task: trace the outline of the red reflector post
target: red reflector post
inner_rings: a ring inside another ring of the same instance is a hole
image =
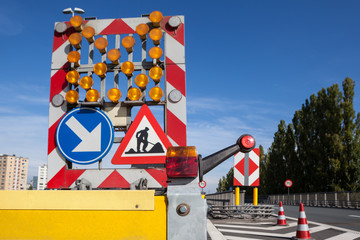
[[[166,166],[167,174],[168,178],[193,178],[198,176],[198,158],[195,146],[188,146],[186,147],[169,147],[167,150],[166,162]]]
[[[256,143],[255,144],[255,139],[251,135],[245,134],[241,136],[240,137],[237,142],[241,149],[240,151],[243,152],[249,152],[254,148]]]

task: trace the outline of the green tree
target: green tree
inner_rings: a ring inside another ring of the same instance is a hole
[[[286,128],[285,121],[281,120],[278,126],[278,130],[274,136],[274,140],[271,146],[268,151],[267,162],[265,177],[266,187],[266,191],[276,194],[277,193],[282,193],[285,191],[282,187],[287,175],[287,169],[286,165],[287,165],[284,153],[285,151],[285,144]]]
[[[218,186],[216,190],[218,192],[228,191],[231,188],[229,187],[233,187],[234,169],[233,167],[232,167],[227,174],[226,177],[224,176],[220,179],[219,180]]]
[[[341,106],[343,120],[342,129],[341,127],[342,135],[342,143],[344,148],[342,154],[340,165],[342,171],[339,172],[341,181],[340,184],[341,189],[356,190],[357,170],[358,161],[359,157],[357,147],[356,133],[355,112],[353,108],[353,102],[355,82],[351,78],[347,77],[342,83],[344,93],[343,100]]]

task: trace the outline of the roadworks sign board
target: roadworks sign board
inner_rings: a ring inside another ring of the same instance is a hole
[[[165,163],[167,149],[171,144],[161,127],[147,105],[143,105],[138,113],[129,129],[112,159],[112,164],[161,164]]]
[[[256,148],[251,151],[252,152],[247,153],[243,153],[241,152],[237,153],[234,157],[234,186],[259,186],[259,150],[260,149]]]
[[[114,135],[113,125],[107,115],[103,112],[96,109],[83,107],[85,108],[76,108],[64,115],[57,128],[56,135],[56,142],[59,150],[64,157],[70,161],[79,164],[90,164],[100,160],[109,152],[113,143]]]

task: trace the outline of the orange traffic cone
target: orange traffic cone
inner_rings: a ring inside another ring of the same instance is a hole
[[[295,240],[296,239],[311,239],[309,230],[305,213],[304,208],[302,202],[300,205],[298,221],[296,236]]]
[[[284,210],[283,206],[282,201],[280,201],[279,206],[279,210],[277,220],[277,225],[287,225],[286,220],[285,213],[284,215]]]

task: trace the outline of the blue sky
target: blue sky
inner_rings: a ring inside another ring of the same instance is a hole
[[[137,17],[157,9],[165,15],[185,15],[185,30],[187,93],[188,144],[196,146],[199,153],[205,156],[234,143],[242,133],[254,134],[258,144],[262,144],[267,149],[270,145],[280,119],[289,123],[294,113],[308,97],[322,88],[336,83],[340,84],[347,75],[357,82],[355,93],[355,110],[359,113],[360,73],[360,1],[309,0],[303,1],[231,0],[215,1],[108,1],[103,7],[94,1],[23,1],[14,0],[3,2],[0,11],[0,30],[1,56],[0,60],[1,80],[0,88],[3,103],[0,107],[0,154],[16,154],[30,159],[29,176],[36,175],[37,166],[47,162],[48,102],[53,31],[55,22],[69,20],[71,16],[62,14],[62,9],[70,7],[80,7],[86,11],[85,16],[95,16],[99,19]],[[214,192],[219,178],[227,173],[234,160],[230,159],[205,176],[208,186],[207,191]]]

